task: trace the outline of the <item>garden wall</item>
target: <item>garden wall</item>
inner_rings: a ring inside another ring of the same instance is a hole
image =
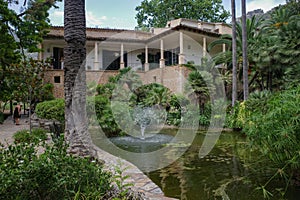
[[[140,77],[143,83],[144,84],[159,83],[170,89],[173,93],[182,93],[183,91],[185,82],[187,77],[190,70],[186,67],[174,66],[169,67],[159,68],[145,72],[138,71],[136,72]],[[64,98],[64,70],[49,70],[45,73],[45,77],[44,79],[46,83],[53,83],[54,87],[53,93],[56,98]],[[86,70],[86,76],[87,82],[95,81],[99,84],[104,84],[108,82],[110,76],[115,76],[119,71],[105,70]]]

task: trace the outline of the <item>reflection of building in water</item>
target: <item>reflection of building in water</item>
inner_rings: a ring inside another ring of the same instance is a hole
[[[108,70],[118,70],[129,66],[138,71],[147,72],[156,69],[162,69],[168,66],[176,66],[189,63],[200,64],[202,58],[208,56],[207,47],[210,43],[216,40],[223,34],[231,33],[231,29],[224,23],[209,23],[186,19],[177,19],[168,22],[165,28],[153,28],[148,32],[133,30],[112,29],[102,28],[87,28],[86,33],[87,37],[86,46],[87,53],[86,64],[86,69],[91,71]],[[51,27],[41,46],[43,50],[38,57],[42,59],[52,58],[53,69],[58,70],[63,68],[63,49],[65,45],[64,36],[64,27]],[[209,54],[213,55],[219,52],[225,51],[225,44],[214,47]],[[165,78],[162,76],[150,73],[151,79],[160,82]]]

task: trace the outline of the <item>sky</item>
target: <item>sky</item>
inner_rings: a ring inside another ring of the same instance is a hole
[[[124,29],[134,29],[137,25],[135,17],[137,12],[135,10],[136,6],[140,5],[143,0],[86,0],[86,19],[88,27],[111,28]],[[286,0],[247,0],[246,7],[247,12],[257,9],[261,8],[265,12],[276,6],[280,4],[285,4]],[[59,9],[50,9],[50,16],[51,24],[57,26],[63,26],[63,3],[58,3]],[[236,0],[236,7],[237,17],[241,16],[240,0]],[[223,4],[226,10],[230,11],[231,0],[223,0]]]

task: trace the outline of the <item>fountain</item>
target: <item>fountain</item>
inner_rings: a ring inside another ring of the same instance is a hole
[[[125,135],[121,135],[116,137],[107,138],[101,130],[95,135],[93,140],[96,145],[102,149],[118,157],[120,157],[130,162],[139,167],[142,171],[147,172],[156,170],[169,165],[181,156],[186,150],[191,143],[195,135],[195,129],[190,129],[187,133],[183,131],[190,121],[183,118],[182,122],[183,130],[181,127],[175,128],[175,132],[169,132],[166,128],[167,113],[166,109],[158,104],[149,106],[137,105],[133,107],[128,102],[117,99],[111,102],[111,106],[115,122],[116,122]],[[192,115],[188,115],[189,119]],[[194,113],[193,110],[189,113]],[[100,139],[96,139],[97,136]]]
[[[145,131],[147,127],[152,126],[157,126],[164,119],[161,119],[161,115],[160,114],[162,113],[161,110],[158,110],[150,107],[146,107],[136,106],[133,113],[134,121],[137,124],[135,125],[139,125],[141,132],[141,139],[144,140],[145,138]],[[165,116],[164,117],[165,119]]]

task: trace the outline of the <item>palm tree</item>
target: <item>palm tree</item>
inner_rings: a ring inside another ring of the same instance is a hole
[[[189,72],[188,80],[188,84],[184,87],[186,87],[185,90],[188,95],[192,98],[196,98],[198,102],[199,110],[200,114],[204,114],[205,105],[209,100],[211,96],[215,95],[215,87],[213,83],[213,78],[212,74],[206,71],[199,71],[195,70],[190,73]]]
[[[271,14],[271,18],[265,22],[262,30],[262,34],[258,43],[252,48],[256,51],[253,55],[253,59],[257,64],[259,73],[262,79],[259,82],[261,89],[267,89],[271,91],[274,88],[281,88],[282,86],[290,81],[293,81],[297,79],[294,75],[298,74],[299,70],[299,62],[300,52],[299,48],[300,44],[300,33],[299,35],[300,28],[299,21],[300,17],[297,15],[292,15],[289,11],[284,8],[280,8]],[[286,80],[282,78],[290,79],[291,80]],[[291,79],[291,77],[295,77]]]
[[[65,69],[65,80],[64,84],[65,90],[65,138],[69,145],[69,152],[75,154],[82,156],[94,156],[94,152],[92,142],[89,134],[87,130],[86,103],[86,86],[85,67],[86,51],[85,47],[86,39],[85,5],[85,0],[64,0],[64,37],[67,44],[64,50],[65,62],[64,71]]]
[[[144,99],[144,103],[147,105],[151,106],[155,105],[159,107],[163,107],[164,108],[169,109],[171,100],[171,91],[167,88],[162,85],[155,83],[153,85],[152,83],[148,91],[148,94],[146,94],[146,98]]]
[[[249,95],[249,91],[248,84],[249,83],[248,78],[248,66],[247,49],[247,27],[246,22],[247,24],[246,17],[246,0],[241,0],[242,6],[242,47],[243,65],[243,84],[244,96],[244,100],[247,100]]]
[[[235,4],[235,0],[231,0],[232,18],[232,106],[233,108],[237,99],[237,46],[236,41],[237,43],[236,28],[236,17]]]
[[[261,36],[261,32],[262,18],[256,18],[254,15],[251,19],[247,19],[246,26],[247,32],[248,54],[247,58],[250,70],[255,71],[256,63],[253,58],[253,55],[257,53],[257,48],[256,46]],[[226,64],[229,70],[233,73],[234,54],[233,56],[234,46],[233,41],[234,33],[232,34],[226,34],[222,35],[220,39],[216,40],[209,44],[208,49],[209,51],[217,45],[224,44],[230,47],[227,51],[216,54],[213,58],[213,61],[217,64]],[[237,78],[237,83],[242,80],[242,52],[242,25],[239,21],[236,25],[236,54],[237,60],[236,64]],[[252,79],[249,84],[251,86],[257,76],[256,72],[252,74]],[[234,29],[233,22],[231,26],[233,30]],[[237,92],[239,92],[239,87],[237,87]],[[237,98],[240,96],[239,94]]]

